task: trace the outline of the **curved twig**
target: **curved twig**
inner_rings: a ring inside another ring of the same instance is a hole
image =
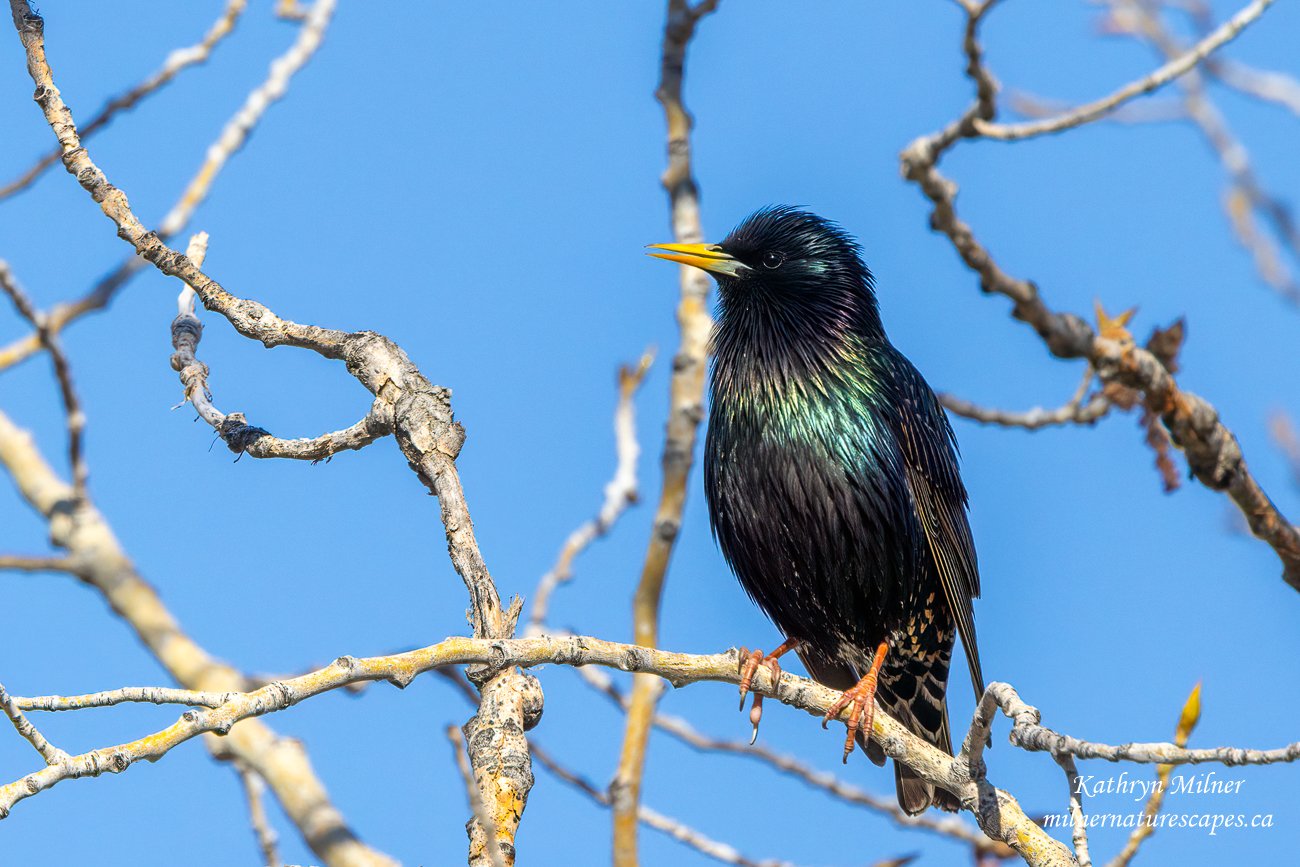
[[[1055,117],[1016,124],[998,124],[985,119],[974,119],[973,127],[981,137],[1003,141],[1015,141],[1042,135],[1060,132],[1086,124],[1107,114],[1134,98],[1154,91],[1194,68],[1213,52],[1230,42],[1263,14],[1274,0],[1253,0],[1234,16],[1186,52],[1170,61],[1143,78],[1130,83],[1107,96]]]

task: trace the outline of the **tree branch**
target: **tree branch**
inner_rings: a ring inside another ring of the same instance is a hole
[[[977,83],[977,98],[962,116],[934,134],[916,139],[900,154],[904,177],[917,184],[932,205],[930,225],[948,238],[966,266],[979,275],[981,290],[1002,295],[1013,301],[1013,316],[1033,327],[1053,354],[1062,358],[1088,359],[1102,381],[1138,391],[1146,408],[1160,418],[1175,445],[1184,452],[1193,475],[1211,490],[1225,491],[1244,515],[1253,534],[1271,546],[1283,564],[1283,580],[1300,591],[1300,532],[1281,513],[1249,471],[1234,433],[1222,424],[1214,407],[1201,397],[1180,389],[1164,362],[1149,349],[1136,346],[1127,331],[1097,334],[1079,315],[1053,312],[1042,299],[1036,284],[1007,275],[955,211],[956,185],[937,170],[938,160],[962,138],[981,138],[979,120],[992,118],[997,109],[980,83],[983,68],[977,40],[968,36],[967,49],[972,77]],[[1268,4],[1255,3],[1247,10]]]
[[[1090,366],[1086,369],[1078,389],[1068,402],[1060,407],[1049,410],[1042,407],[1035,407],[1027,411],[1015,412],[984,407],[948,393],[938,394],[940,403],[953,414],[985,424],[1036,430],[1046,427],[1073,424],[1091,425],[1105,417],[1115,405],[1104,393],[1099,392],[1086,399],[1087,391],[1096,375]]]
[[[525,634],[531,636],[541,634],[546,622],[551,596],[559,586],[571,580],[573,562],[591,543],[608,533],[627,508],[638,500],[637,463],[640,452],[635,423],[635,397],[653,360],[653,353],[647,349],[635,367],[621,366],[618,375],[619,394],[614,416],[614,426],[617,461],[614,475],[604,488],[604,500],[596,516],[573,531],[566,540],[554,565],[540,580],[533,594],[530,615]]]
[[[85,498],[88,479],[88,470],[85,462],[83,440],[86,419],[72,381],[70,362],[49,323],[49,317],[37,309],[18,284],[6,262],[0,259],[0,289],[8,296],[20,315],[36,329],[38,342],[50,354],[64,410],[66,428],[68,433],[68,459],[73,481],[74,499],[78,503]]]
[[[1213,52],[1232,41],[1261,16],[1274,0],[1253,0],[1234,16],[1186,52],[1170,61],[1143,78],[1126,85],[1109,95],[1056,117],[1010,125],[998,124],[982,119],[975,119],[973,127],[981,137],[1003,141],[1014,141],[1063,131],[1084,125],[1107,114],[1134,98],[1154,91],[1194,68]]]
[[[707,307],[710,279],[696,268],[680,267],[680,296],[677,317],[681,338],[675,357],[670,388],[670,411],[662,455],[662,486],[646,556],[633,603],[634,643],[645,646],[657,645],[659,610],[667,569],[679,533],[703,406],[708,344],[712,323]],[[693,7],[688,0],[668,0],[657,97],[663,107],[667,126],[668,166],[660,180],[668,195],[674,237],[678,244],[703,241],[697,188],[692,169],[690,135],[693,121],[683,102],[683,78],[687,50],[699,21],[716,9],[717,0],[703,0]],[[634,685],[618,767],[610,789],[613,807],[613,860],[616,867],[634,867],[638,862],[636,837],[640,796],[651,721],[662,686],[653,678],[637,677]]]
[[[271,62],[267,77],[247,95],[243,104],[224,126],[218,137],[207,149],[204,160],[178,199],[159,223],[158,236],[165,241],[184,230],[198,207],[208,196],[216,179],[232,156],[240,150],[269,107],[284,96],[291,79],[306,65],[320,46],[334,10],[334,0],[313,5],[311,16],[305,16],[297,38],[288,50]],[[99,281],[79,300],[55,305],[48,316],[50,331],[55,334],[84,315],[105,308],[122,288],[148,264],[133,255]],[[39,334],[31,334],[0,349],[0,371],[19,363],[40,350]]]
[[[49,766],[57,765],[69,758],[64,751],[52,745],[26,717],[14,698],[9,695],[2,684],[0,684],[0,708],[8,718],[20,736],[24,738],[41,756]]]
[[[14,426],[7,416],[0,412],[0,462],[11,475],[21,496],[49,523],[51,542],[69,553],[69,559],[78,566],[78,576],[99,592],[164,668],[182,685],[203,692],[226,693],[244,690],[244,677],[232,668],[211,656],[185,633],[151,586],[140,577],[104,518],[89,500],[72,511],[73,490],[58,478],[37,450],[29,433]],[[259,721],[248,721],[231,731],[224,745],[267,780],[288,816],[300,830],[307,845],[328,865],[386,867],[394,862],[360,842],[345,821],[314,772],[301,742],[279,736]]]
[[[681,843],[719,862],[744,867],[795,867],[788,862],[768,860],[758,861],[748,858],[731,845],[714,840],[695,829],[673,818],[641,805],[638,809],[638,822],[664,833]],[[609,793],[600,789],[587,778],[563,766],[543,748],[533,745],[533,752],[539,763],[559,779],[585,795],[600,806],[611,807],[611,799]]]
[[[180,279],[195,291],[206,307],[224,316],[240,333],[270,347],[286,345],[312,350],[327,358],[345,361],[348,371],[377,398],[392,407],[393,432],[409,464],[426,487],[438,497],[451,560],[470,593],[472,623],[477,637],[502,638],[512,635],[523,602],[516,598],[508,610],[502,609],[498,592],[479,550],[455,462],[464,441],[464,429],[453,420],[448,390],[433,386],[394,342],[374,332],[343,332],[284,320],[258,302],[234,297],[187,258],[143,226],[132,211],[124,192],[110,183],[82,146],[74,120],[55,84],[44,50],[43,20],[31,10],[28,0],[10,0],[13,20],[25,50],[29,73],[36,85],[35,99],[63,148],[65,166],[117,227],[118,235],[165,274]],[[495,818],[507,823],[494,831],[503,844],[512,840],[532,782],[526,739],[525,696],[536,694],[540,716],[540,690],[534,681],[506,671],[489,680],[482,672],[470,672],[484,694],[480,714],[468,724],[475,729],[468,736],[471,759]],[[332,12],[335,0],[317,0],[303,28],[319,30]]]
[[[165,59],[163,66],[143,81],[126,91],[110,99],[99,112],[84,125],[81,131],[82,138],[88,138],[109,124],[118,113],[132,109],[141,101],[166,85],[186,68],[205,63],[218,43],[232,32],[239,17],[245,9],[248,0],[228,0],[224,10],[197,44],[174,50]],[[55,148],[44,155],[31,167],[17,178],[0,188],[0,201],[27,188],[48,169],[58,161],[62,154],[61,148]]]
[[[196,352],[204,329],[194,310],[196,293],[187,284],[178,298],[179,313],[170,326],[174,351],[170,366],[179,373],[186,400],[192,404],[202,419],[214,429],[232,452],[259,458],[276,458],[317,461],[325,460],[344,450],[358,450],[392,432],[392,407],[380,399],[375,400],[369,413],[361,420],[348,428],[308,439],[283,440],[260,428],[249,424],[242,413],[223,414],[214,406],[207,383],[209,367],[197,359]],[[201,233],[192,240],[186,255],[197,269],[202,267],[207,240],[206,233]]]
[[[742,657],[735,649],[716,655],[682,654],[581,636],[498,640],[452,637],[437,644],[398,654],[367,658],[341,657],[325,668],[236,695],[219,707],[189,710],[172,725],[141,739],[80,755],[0,788],[0,809],[5,809],[64,780],[123,770],[141,759],[156,760],[181,743],[206,732],[237,733],[236,723],[288,708],[312,697],[358,682],[384,680],[403,688],[421,673],[451,665],[485,665],[496,671],[547,664],[599,665],[661,677],[677,687],[704,681],[738,684]],[[876,714],[870,735],[888,756],[906,764],[924,779],[956,795],[964,809],[972,812],[986,834],[1009,845],[1031,865],[1074,865],[1074,858],[1023,813],[1012,795],[991,786],[978,757],[948,755],[922,740],[882,711]],[[838,691],[788,673],[783,675],[778,689],[766,668],[755,679],[755,690],[815,716],[823,716],[839,697]],[[986,695],[1008,701],[1005,713],[1017,720],[1012,742],[1022,745],[1024,723],[1019,717],[1027,711],[1009,685],[993,684]],[[1228,750],[1219,760],[1228,761],[1238,754],[1264,755],[1263,751]],[[1181,764],[1182,755],[1162,750],[1162,760]],[[540,709],[540,702],[524,708],[525,720]],[[1286,748],[1299,757],[1300,743]],[[522,699],[527,706],[533,698],[524,694]],[[478,733],[468,732],[471,742]]]

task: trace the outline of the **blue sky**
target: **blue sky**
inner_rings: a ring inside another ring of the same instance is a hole
[[[437,382],[450,387],[469,438],[459,462],[483,551],[503,594],[529,594],[568,532],[595,511],[613,463],[614,370],[652,344],[661,352],[638,401],[643,499],[656,497],[677,276],[641,248],[671,238],[659,175],[664,163],[663,120],[654,99],[662,14],[660,3],[343,5],[320,53],[228,167],[191,226],[211,232],[208,274],[296,321],[387,333]],[[976,612],[986,676],[1012,682],[1053,728],[1095,741],[1167,740],[1191,685],[1203,681],[1203,716],[1192,745],[1277,746],[1296,739],[1300,598],[1280,580],[1276,556],[1244,533],[1226,498],[1193,483],[1165,496],[1135,418],[1121,413],[1092,428],[1019,433],[957,421],[985,590]],[[91,492],[137,565],[200,644],[245,670],[281,672],[431,643],[464,630],[465,590],[448,563],[436,509],[390,440],[319,466],[233,458],[186,407],[167,357],[177,285],[151,272],[135,280],[108,312],[76,324],[65,339],[87,410]],[[706,234],[716,238],[764,203],[799,203],[840,222],[863,241],[890,334],[937,388],[1003,408],[1063,403],[1082,369],[1054,359],[999,298],[983,297],[944,239],[928,231],[925,200],[898,176],[898,150],[953,118],[968,102],[955,3],[788,3],[728,2],[700,27],[686,70]],[[1300,496],[1266,428],[1278,408],[1300,416],[1299,313],[1260,281],[1221,214],[1222,169],[1194,131],[1180,124],[1102,125],[1025,144],[963,144],[943,165],[961,185],[960,210],[1010,273],[1035,280],[1056,310],[1139,307],[1135,333],[1188,316],[1181,385],[1210,399],[1240,439],[1251,468],[1285,513],[1300,513]],[[468,716],[463,699],[432,676],[408,687],[320,697],[270,720],[277,731],[303,739],[329,791],[362,838],[410,864],[462,863],[466,808],[443,728]],[[49,862],[49,838],[95,840],[97,864],[256,862],[237,779],[195,743],[120,776],[68,783],[21,804],[3,826],[6,850],[16,863]],[[691,751],[659,735],[653,739],[644,802],[749,853],[809,865],[860,864],[919,850],[922,864],[968,863],[960,848],[837,803],[750,762]],[[147,224],[163,215],[225,121],[296,34],[259,3],[215,56],[89,142],[91,154]],[[167,680],[98,597],[62,575],[0,575],[1,679],[15,694],[74,693]],[[204,32],[221,2],[46,9],[48,53],[64,97],[80,119]],[[268,352],[209,315],[202,350],[217,404],[283,436],[307,436],[355,422],[370,400],[341,367],[289,348]],[[1091,5],[1008,3],[987,18],[988,60],[1003,83],[1066,101],[1093,99],[1154,66],[1144,47],[1095,37]],[[0,251],[41,306],[77,296],[127,250],[72,178],[52,170],[29,192],[0,204]],[[663,646],[698,653],[781,641],[729,574],[710,537],[697,471],[664,601]],[[1167,800],[1170,812],[1274,813],[1271,830],[1159,832],[1140,857],[1145,865],[1266,861],[1300,842],[1297,768],[1217,769],[1243,785],[1241,795]],[[652,511],[642,504],[584,557],[551,608],[554,625],[624,641]],[[538,671],[548,698],[537,741],[602,785],[613,774],[621,718],[564,668]],[[526,864],[606,864],[609,817],[540,769],[518,842]],[[1291,197],[1300,189],[1296,116],[1215,91],[1269,187]],[[0,174],[11,177],[51,144],[13,35],[0,63]],[[77,753],[164,727],[177,711],[150,706],[39,718],[58,745]],[[61,414],[45,360],[0,375],[0,405],[61,461]],[[997,725],[989,773],[1033,814],[1063,810],[1066,785],[1051,758],[1010,748]],[[804,715],[769,704],[762,739],[821,768],[837,769],[839,739]],[[1267,68],[1293,68],[1300,10],[1281,3],[1228,51]],[[667,695],[663,707],[720,736],[748,734],[730,689],[704,684]],[[0,486],[0,552],[41,552],[46,531],[6,484]],[[644,864],[713,863],[644,829]],[[12,780],[36,767],[30,748],[0,737],[0,779]],[[859,759],[841,771],[851,782],[888,795],[893,776]],[[955,729],[963,730],[974,701],[958,677],[951,695]],[[286,862],[312,858],[276,812]],[[1099,795],[1089,811],[1135,813],[1141,804]],[[1095,830],[1093,853],[1109,858],[1125,834]],[[1083,773],[1147,775],[1151,769],[1084,763]],[[24,333],[16,317],[1,311],[0,340]]]

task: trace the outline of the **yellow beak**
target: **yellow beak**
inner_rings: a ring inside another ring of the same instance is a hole
[[[664,252],[648,252],[650,256],[699,268],[717,274],[728,276],[737,276],[748,267],[722,250],[718,245],[708,244],[660,244],[648,246],[651,251],[666,251]]]

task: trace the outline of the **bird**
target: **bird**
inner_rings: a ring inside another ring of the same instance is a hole
[[[925,741],[952,755],[946,696],[954,640],[961,638],[977,699],[984,691],[972,609],[981,587],[955,435],[937,396],[917,369],[889,340],[882,323],[874,280],[855,239],[837,224],[796,206],[768,206],[747,217],[718,244],[650,244],[649,255],[706,270],[718,283],[717,315],[711,338],[710,395],[703,473],[711,528],[721,552],[743,588],[787,640],[771,653],[746,652],[741,683],[741,703],[759,664],[781,677],[780,656],[794,649],[814,681],[843,692],[822,725],[849,708],[843,761],[858,743],[878,766],[887,758],[868,737],[876,704]],[[957,810],[957,798],[895,761],[898,805],[911,816],[930,808]],[[755,695],[755,736],[762,706]]]

